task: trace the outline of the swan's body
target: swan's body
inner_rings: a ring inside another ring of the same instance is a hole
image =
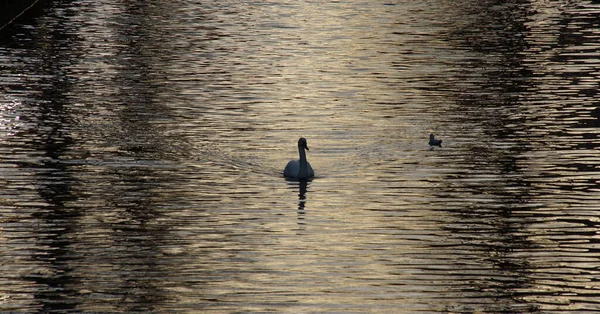
[[[298,147],[299,155],[300,159],[298,161],[294,160],[289,161],[284,170],[283,174],[285,178],[294,179],[308,179],[314,177],[314,172],[311,166],[308,162],[306,158],[306,154],[305,149],[309,150],[307,143],[305,138],[300,138],[298,142]]]
[[[441,147],[442,143],[442,140],[440,139],[435,139],[434,135],[432,134],[430,134],[429,145],[432,146],[437,146]]]

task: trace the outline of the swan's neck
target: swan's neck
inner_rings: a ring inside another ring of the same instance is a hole
[[[308,169],[307,164],[306,153],[303,147],[300,146],[298,147],[299,151],[299,158],[300,156],[299,163],[300,164],[298,176],[302,178],[304,177],[308,177]]]

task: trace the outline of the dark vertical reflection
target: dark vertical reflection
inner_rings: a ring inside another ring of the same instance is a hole
[[[460,120],[455,122],[465,127],[461,130],[467,135],[473,128],[482,130],[480,137],[471,141],[461,161],[465,168],[447,177],[450,187],[444,198],[453,198],[459,191],[481,200],[469,206],[453,208],[457,221],[455,226],[446,226],[460,243],[453,248],[458,251],[476,252],[481,257],[483,265],[459,276],[463,280],[478,278],[460,288],[464,297],[480,295],[496,301],[484,306],[486,312],[514,313],[516,309],[523,309],[527,312],[538,312],[537,306],[527,304],[520,293],[531,286],[531,265],[527,258],[516,253],[533,248],[534,244],[523,236],[526,227],[515,212],[528,207],[531,200],[531,186],[523,178],[524,173],[519,164],[522,155],[530,149],[527,144],[518,140],[518,135],[527,132],[523,119],[522,95],[532,88],[531,72],[524,64],[523,57],[528,45],[525,39],[527,32],[526,23],[532,13],[528,1],[485,1],[471,3],[461,23],[450,35],[450,40],[461,49],[466,49],[475,57],[460,64],[461,70],[456,81],[461,83],[459,88],[450,85],[457,110],[471,114],[460,115]],[[484,271],[488,276],[480,276]]]
[[[158,159],[172,153],[168,140],[163,140],[161,133],[168,126],[168,122],[163,124],[162,121],[171,121],[169,112],[165,104],[161,102],[160,95],[164,88],[158,78],[162,72],[158,65],[160,56],[155,45],[160,44],[150,39],[156,37],[155,22],[150,17],[156,15],[157,6],[151,4],[128,1],[123,4],[122,15],[112,17],[115,26],[112,30],[122,44],[117,47],[116,58],[113,62],[118,70],[114,83],[114,87],[118,92],[117,98],[121,102],[112,104],[119,120],[120,133],[116,134],[120,140],[116,144],[120,146],[120,153],[140,158]]]
[[[119,274],[115,280],[118,284],[113,291],[104,292],[121,297],[114,304],[116,309],[123,312],[144,312],[153,311],[156,307],[167,300],[163,289],[163,285],[168,273],[160,261],[163,259],[160,247],[165,244],[163,235],[169,232],[164,227],[153,222],[160,216],[155,210],[154,199],[158,197],[152,191],[153,183],[148,181],[160,179],[159,175],[150,170],[142,169],[106,173],[105,175],[119,179],[114,182],[124,187],[112,189],[113,194],[109,204],[121,221],[110,226],[111,236],[110,240],[115,254],[109,258],[115,272]]]
[[[582,83],[596,75],[597,67],[584,65],[573,58],[589,59],[589,54],[553,54],[552,59],[535,58],[543,54],[533,52],[542,49],[564,49],[572,45],[585,46],[584,32],[579,28],[573,33],[573,16],[565,12],[573,7],[548,4],[551,10],[561,9],[563,20],[549,22],[560,25],[557,38],[538,46],[535,30],[537,9],[531,1],[486,1],[465,7],[465,19],[456,24],[448,39],[459,49],[466,49],[473,58],[461,61],[456,81],[460,87],[449,86],[459,114],[454,122],[461,125],[459,136],[472,136],[464,148],[468,152],[459,158],[463,168],[447,177],[448,189],[439,197],[451,199],[465,193],[477,201],[470,206],[451,208],[458,218],[456,225],[447,227],[460,242],[455,248],[485,255],[484,261],[492,270],[489,276],[472,281],[473,291],[463,290],[465,297],[477,291],[497,301],[487,307],[488,311],[513,313],[517,307],[529,312],[542,311],[549,306],[543,302],[535,302],[539,293],[547,293],[547,288],[559,294],[560,287],[549,287],[539,282],[540,276],[539,260],[527,257],[544,248],[544,244],[532,240],[532,226],[546,221],[569,221],[574,226],[598,226],[585,219],[560,219],[561,213],[548,211],[545,199],[557,198],[558,192],[544,188],[551,176],[556,182],[567,181],[559,169],[576,169],[577,174],[598,170],[594,161],[569,160],[568,156],[578,150],[589,150],[598,147],[596,130],[590,129],[594,125],[585,110],[578,109],[596,94]],[[553,150],[562,162],[540,164],[530,156],[538,156],[547,161]],[[583,178],[577,181],[587,189],[597,189],[597,179]],[[590,235],[573,230],[568,234],[587,239]],[[574,189],[573,184],[564,184],[561,192]],[[554,32],[546,27],[542,36],[549,36]],[[540,166],[548,171],[537,178]],[[557,261],[545,260],[544,267]],[[569,69],[570,64],[578,64],[573,69]],[[551,63],[552,67],[540,68]],[[591,19],[585,25],[592,26]],[[570,241],[564,238],[556,242]],[[464,274],[466,278],[474,274]]]
[[[45,203],[33,212],[32,216],[36,221],[31,231],[35,239],[36,247],[31,257],[38,266],[31,273],[23,274],[23,279],[31,281],[36,288],[33,303],[40,313],[61,313],[77,308],[79,303],[78,290],[79,279],[72,273],[79,259],[77,252],[73,251],[75,236],[80,229],[78,219],[83,214],[69,205],[79,199],[73,192],[73,186],[78,184],[76,179],[72,176],[70,167],[60,162],[69,152],[74,141],[70,133],[71,126],[75,123],[66,103],[65,95],[71,88],[71,83],[64,68],[78,55],[74,53],[66,54],[62,52],[71,48],[69,43],[77,39],[63,31],[65,20],[57,17],[54,26],[40,25],[35,41],[21,48],[31,53],[30,58],[35,61],[28,65],[29,77],[40,78],[35,84],[41,87],[36,97],[27,99],[25,104],[35,109],[22,116],[22,121],[31,127],[16,134],[16,140],[21,141],[30,156],[39,156],[39,161],[33,163],[21,161],[16,162],[25,171],[35,173],[36,191]],[[27,90],[30,86],[20,86],[12,88]]]
[[[297,213],[298,211],[298,219],[300,220],[304,219],[303,215],[305,214],[306,201],[306,197],[308,182],[303,180],[304,181],[299,181],[298,208]]]
[[[26,143],[31,151],[40,152],[41,162],[31,165],[23,164],[24,168],[33,168],[36,175],[38,193],[47,205],[39,208],[32,215],[39,221],[32,232],[36,235],[37,249],[31,256],[41,268],[30,274],[24,275],[25,279],[33,281],[38,288],[34,294],[40,313],[60,313],[77,308],[79,303],[77,287],[79,280],[73,271],[78,260],[78,253],[73,251],[75,235],[80,229],[78,219],[83,214],[69,205],[79,198],[73,192],[73,187],[78,182],[71,174],[70,167],[60,162],[69,152],[74,140],[70,134],[71,127],[75,123],[66,103],[65,95],[71,88],[71,83],[64,68],[78,55],[62,53],[70,48],[69,43],[77,38],[64,32],[66,20],[58,18],[53,26],[48,28],[40,24],[37,41],[32,43],[32,47],[25,47],[37,52],[34,58],[39,58],[29,70],[36,74],[41,80],[36,84],[42,88],[37,98],[28,100],[28,105],[36,108],[34,114],[23,117],[26,122],[35,126],[29,130],[34,134],[26,134],[29,139]]]
[[[120,312],[149,312],[166,301],[163,288],[167,274],[161,252],[168,230],[156,220],[159,215],[155,208],[166,202],[156,192],[158,185],[168,185],[172,177],[147,165],[172,155],[170,142],[161,137],[164,127],[160,122],[168,117],[168,113],[157,99],[160,89],[153,76],[161,72],[153,64],[154,56],[145,32],[152,31],[153,22],[147,20],[146,4],[133,1],[123,4],[122,15],[114,16],[113,31],[121,44],[117,59],[110,60],[118,71],[112,87],[119,92],[111,100],[110,110],[115,112],[116,121],[110,121],[114,128],[107,131],[112,137],[103,139],[118,147],[117,153],[126,160],[142,161],[149,160],[146,166],[126,165],[89,169],[90,152],[81,148],[96,149],[97,141],[81,130],[79,113],[72,102],[74,86],[79,83],[70,71],[80,56],[77,33],[69,19],[74,14],[72,6],[57,2],[53,8],[55,15],[41,20],[35,28],[35,39],[20,48],[27,52],[27,74],[24,86],[9,86],[13,90],[28,91],[28,97],[24,102],[28,109],[27,114],[22,114],[20,121],[27,126],[10,139],[21,150],[27,150],[24,160],[15,161],[24,172],[32,172],[35,176],[35,188],[44,205],[34,209],[32,216],[36,221],[31,234],[37,245],[31,257],[36,266],[32,271],[21,276],[35,288],[31,307],[42,313],[63,313],[69,311],[116,309]],[[101,227],[109,230],[106,236],[90,240],[89,232],[100,227],[90,223],[90,216],[118,217],[117,222]],[[108,296],[101,305],[84,298],[91,293]],[[99,196],[110,208],[93,206],[86,208],[83,204],[94,204]],[[111,183],[109,187],[103,189],[99,178]],[[99,246],[107,249],[101,254],[93,253]],[[107,272],[106,265],[110,265],[111,272]],[[73,130],[79,131],[75,136]]]
[[[161,248],[166,245],[164,236],[169,233],[164,225],[156,222],[160,215],[156,208],[169,201],[161,198],[156,191],[159,186],[170,186],[172,179],[168,175],[149,167],[143,167],[136,169],[118,169],[106,168],[103,174],[114,183],[105,191],[111,196],[107,201],[119,221],[111,226],[110,240],[116,253],[111,262],[119,278],[115,278],[119,285],[113,290],[107,292],[121,297],[114,305],[120,312],[146,312],[154,310],[168,299],[164,290],[164,284],[169,273],[165,267]],[[111,108],[116,114],[118,130],[114,132],[114,142],[120,155],[138,161],[148,160],[153,161],[168,159],[172,153],[170,143],[162,135],[164,127],[161,121],[169,119],[169,113],[164,105],[160,103],[159,96],[162,87],[154,82],[161,71],[155,64],[157,56],[148,32],[152,32],[157,25],[149,17],[156,13],[146,11],[158,8],[150,3],[128,1],[123,3],[122,14],[110,17],[115,26],[111,29],[121,44],[113,61],[118,72],[113,83],[117,94]]]
[[[41,208],[32,216],[40,220],[39,226],[34,232],[38,234],[37,241],[40,249],[31,256],[47,271],[25,275],[24,278],[33,281],[38,287],[38,291],[34,294],[37,301],[41,306],[38,312],[43,313],[61,312],[74,309],[79,305],[77,286],[80,280],[72,273],[78,260],[77,254],[72,250],[75,233],[79,230],[77,219],[82,214],[70,208],[65,203],[76,201],[77,197],[71,193],[71,185],[75,183],[74,179],[69,176],[67,167],[47,164],[39,167],[39,184],[38,189],[41,197],[47,202],[48,206]]]

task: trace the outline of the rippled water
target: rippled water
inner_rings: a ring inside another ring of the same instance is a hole
[[[0,185],[0,311],[54,313],[142,312],[171,313],[460,313],[591,312],[600,310],[600,135],[598,82],[600,78],[600,5],[595,1],[292,1],[270,2],[218,1],[77,1],[49,2],[43,15],[14,26],[0,46]],[[280,174],[288,160],[297,157],[296,140],[301,136],[308,138],[308,157],[317,175],[311,183],[286,182]],[[443,148],[430,149],[427,143],[430,132],[443,139]]]

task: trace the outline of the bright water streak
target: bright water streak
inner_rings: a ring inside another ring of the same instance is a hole
[[[179,313],[282,312],[474,313],[559,312],[600,310],[599,288],[600,172],[597,85],[600,74],[598,17],[600,8],[588,1],[328,1],[245,2],[241,1],[78,1],[55,1],[35,20],[15,27],[0,49],[1,86],[0,175],[0,311],[58,313],[162,312]],[[280,173],[289,159],[297,158],[296,141],[301,136],[308,138],[308,157],[318,177],[307,185],[283,181]],[[443,138],[443,148],[428,149],[429,132]]]

